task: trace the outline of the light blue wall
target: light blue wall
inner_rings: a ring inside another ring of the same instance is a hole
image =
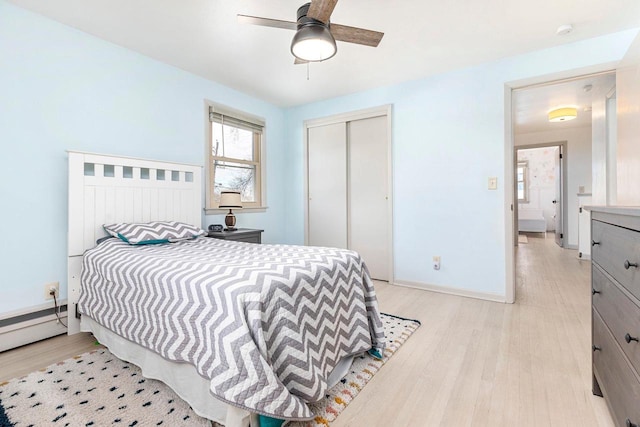
[[[269,209],[266,213],[237,213],[240,226],[259,226],[265,229],[264,241],[277,242],[284,240],[285,165],[284,112],[275,106],[96,38],[19,8],[0,0],[0,186],[2,241],[0,248],[0,314],[44,303],[43,284],[54,281],[61,282],[61,296],[66,298],[67,208],[67,159],[65,150],[69,149],[204,164],[204,99],[209,100],[265,118],[267,123],[267,193]],[[207,218],[205,223],[222,222],[221,216]]]
[[[513,81],[617,61],[623,56],[638,30],[633,30],[518,56],[421,80],[373,90],[289,109],[287,115],[288,162],[291,166],[288,181],[290,185],[287,214],[287,241],[296,245],[304,242],[303,121],[316,118],[387,104],[393,104],[392,121],[394,212],[394,251],[395,277],[397,281],[444,286],[500,296],[505,296],[506,275],[505,214],[505,84]],[[442,256],[442,269],[436,272],[430,267],[433,255]],[[489,176],[497,176],[499,187],[496,192],[486,189]]]
[[[302,120],[387,104],[393,104],[394,240],[396,279],[446,286],[499,295],[505,292],[504,142],[505,82],[620,60],[637,31],[630,31],[541,51],[429,78],[284,110],[216,83],[195,76],[26,11],[0,0],[0,153],[0,220],[4,242],[0,247],[0,314],[43,303],[43,283],[60,280],[66,293],[67,165],[65,150],[71,149],[204,164],[204,98],[267,119],[267,193],[269,209],[266,213],[238,213],[241,226],[265,228],[265,242],[303,243],[303,167]],[[432,255],[442,255],[442,270],[436,273],[429,267]],[[490,191],[486,188],[488,176],[498,176],[499,190]],[[222,221],[222,216],[206,217],[205,224]]]

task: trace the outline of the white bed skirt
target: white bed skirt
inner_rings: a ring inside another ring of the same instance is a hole
[[[160,380],[173,389],[183,400],[187,401],[198,415],[225,425],[225,427],[233,427],[227,424],[227,409],[231,406],[213,397],[209,390],[209,381],[199,375],[194,367],[188,364],[168,361],[156,353],[149,350],[118,335],[99,324],[84,314],[81,318],[81,331],[92,333],[100,343],[107,347],[112,354],[121,359],[134,364],[140,367],[145,377]],[[245,416],[250,415],[246,410]]]
[[[210,393],[209,381],[199,375],[194,366],[184,363],[168,361],[156,353],[145,348],[118,335],[84,314],[81,318],[80,326],[81,332],[91,332],[101,344],[107,347],[112,354],[121,359],[139,366],[146,378],[157,379],[168,385],[176,394],[190,405],[196,414],[210,420],[222,424],[226,427],[246,427],[259,425],[257,415],[225,403],[219,400]],[[329,388],[336,384],[348,373],[353,361],[353,356],[343,358],[328,379]]]

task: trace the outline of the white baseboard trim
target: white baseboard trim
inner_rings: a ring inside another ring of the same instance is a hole
[[[506,299],[504,295],[468,290],[459,288],[415,282],[403,280],[396,280],[392,283],[395,285],[430,291],[458,296],[497,302],[506,303]]]

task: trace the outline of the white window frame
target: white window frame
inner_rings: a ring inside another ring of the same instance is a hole
[[[256,164],[256,169],[255,187],[256,198],[256,202],[243,202],[243,209],[256,210],[266,210],[266,158],[265,154],[266,138],[266,127],[264,119],[232,108],[209,101],[205,101],[205,157],[206,161],[205,206],[205,214],[217,214],[228,211],[225,209],[220,209],[214,202],[214,172],[213,163],[215,159],[238,163]],[[250,126],[262,128],[260,135],[260,141],[255,142],[257,148],[256,153],[257,161],[247,161],[233,158],[219,157],[212,156],[212,144],[213,140],[212,123],[212,113],[221,115],[234,120],[245,122]]]
[[[523,184],[524,194],[524,198],[518,198],[518,203],[529,203],[529,190],[528,185],[529,187],[528,178],[528,160],[519,160],[516,167],[516,196],[517,194],[517,187],[520,182],[524,183]],[[523,168],[523,177],[522,181],[518,180],[518,176],[517,169]]]

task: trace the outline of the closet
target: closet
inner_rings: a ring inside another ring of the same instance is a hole
[[[391,219],[389,143],[388,114],[370,117],[324,123],[307,123],[307,194],[308,198],[307,213],[307,245],[345,248],[359,252],[367,265],[373,279],[390,281],[391,271]]]

